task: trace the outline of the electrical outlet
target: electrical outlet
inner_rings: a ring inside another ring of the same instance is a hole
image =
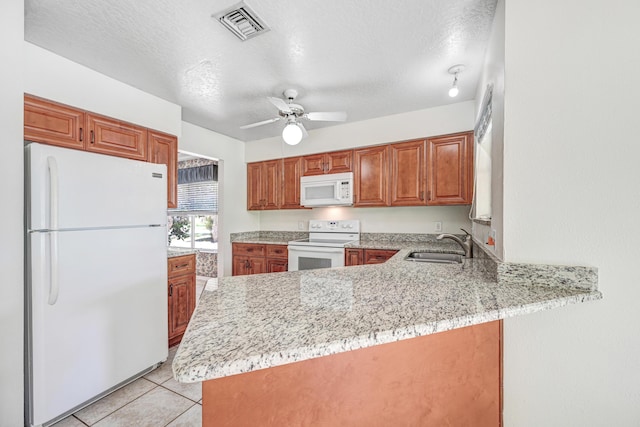
[[[303,230],[305,229],[304,225],[304,221],[298,221],[298,230]]]
[[[442,232],[442,223],[441,221],[437,221],[435,222],[434,223],[434,231],[437,232]]]

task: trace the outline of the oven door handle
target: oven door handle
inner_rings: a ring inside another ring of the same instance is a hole
[[[333,253],[344,253],[344,248],[321,247],[315,246],[288,246],[289,255],[292,252],[300,252]]]

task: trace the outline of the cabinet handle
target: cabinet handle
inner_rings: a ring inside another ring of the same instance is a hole
[[[84,135],[82,126],[79,130],[79,141],[82,142],[83,140]]]
[[[422,190],[419,195],[419,199],[422,200],[424,200],[424,193]]]
[[[250,267],[250,265],[249,260],[246,260],[245,263],[245,268],[249,269]]]
[[[176,268],[183,268],[188,266],[190,264],[186,263],[181,265],[176,266]]]
[[[173,285],[170,285],[169,290],[169,295],[171,298],[173,291]]]
[[[253,252],[254,249],[252,248],[247,248],[246,251],[249,252]]]
[[[90,132],[90,143],[94,145],[95,139],[94,131],[92,129]]]

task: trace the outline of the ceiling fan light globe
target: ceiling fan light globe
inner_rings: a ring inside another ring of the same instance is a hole
[[[282,137],[285,143],[289,145],[296,145],[301,142],[303,135],[302,129],[297,125],[293,123],[288,123],[284,128],[282,132]]]
[[[459,94],[459,90],[457,86],[452,86],[454,87],[451,87],[448,93],[451,98],[455,97]]]

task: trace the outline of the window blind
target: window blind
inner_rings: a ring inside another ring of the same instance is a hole
[[[171,214],[184,213],[200,213],[217,214],[218,210],[218,197],[217,164],[211,164],[209,165],[200,166],[178,169],[178,205],[176,209],[170,210]]]

